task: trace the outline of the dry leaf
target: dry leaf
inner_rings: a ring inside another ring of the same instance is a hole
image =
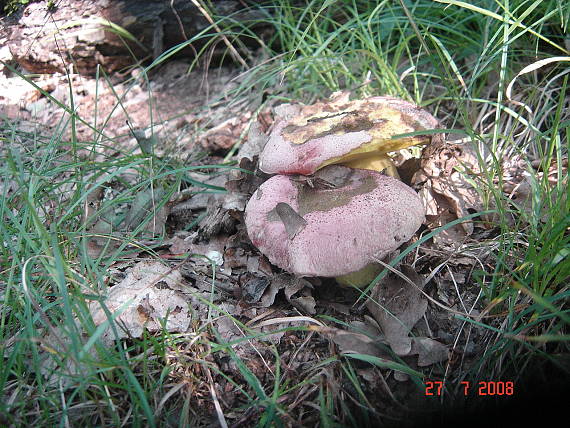
[[[302,296],[298,297],[290,298],[289,301],[291,304],[302,312],[312,315],[316,314],[316,302],[313,296]]]
[[[290,303],[301,311],[312,315],[316,313],[316,302],[310,293],[313,288],[312,284],[308,280],[292,276],[285,287],[284,292],[287,299]],[[295,297],[298,292],[299,296]]]
[[[243,297],[246,302],[251,303],[255,303],[259,301],[267,288],[270,284],[270,280],[265,277],[260,278],[254,278],[250,280],[244,285],[243,290]],[[274,293],[275,294],[271,293],[271,302],[268,306],[272,303],[274,298],[277,293],[278,289],[274,289]]]
[[[251,117],[251,112],[247,111],[244,113],[230,118],[210,129],[201,136],[200,143],[208,152],[212,152],[229,149],[239,140],[241,135],[249,121]]]
[[[237,268],[247,266],[248,258],[250,257],[246,253],[244,249],[240,247],[230,247],[225,250],[223,254],[224,268]]]
[[[240,170],[236,169],[230,170],[229,174],[229,178],[225,185],[228,192],[224,197],[222,207],[227,210],[243,211],[251,194],[266,180],[265,174],[257,172],[255,173],[257,166],[257,156],[253,156],[252,161],[247,157],[242,157],[239,162],[239,166]],[[247,173],[241,170],[251,171]]]
[[[100,186],[98,188],[90,192],[86,198],[84,206],[83,220],[86,224],[86,230],[89,237],[87,244],[89,257],[97,258],[104,252],[110,252],[122,246],[124,232],[135,230],[146,219],[150,218],[141,231],[139,235],[145,235],[155,236],[163,232],[165,224],[169,211],[167,205],[157,208],[166,192],[161,188],[149,189],[137,192],[134,200],[130,207],[124,220],[118,224],[115,204],[110,204],[108,208],[104,209],[99,208],[104,197],[104,188]]]
[[[413,286],[395,274],[391,274],[374,288],[367,303],[367,307],[380,326],[392,350],[398,355],[408,355],[412,349],[412,340],[409,336],[409,332],[416,323],[424,314],[427,308],[427,301],[421,293],[424,284],[423,278],[415,272],[413,268],[407,265],[401,265],[401,271],[417,286]]]
[[[281,274],[273,277],[270,285],[265,291],[260,301],[261,307],[268,307],[272,305],[279,290],[284,289],[284,293],[287,300],[293,305],[302,311],[311,314],[316,314],[316,303],[310,292],[313,287],[311,283],[305,279],[296,277],[297,276],[286,274]],[[299,292],[300,296],[294,296]]]
[[[142,261],[132,268],[121,282],[110,288],[108,293],[103,302],[111,315],[121,310],[120,314],[116,319],[119,337],[141,337],[144,327],[150,331],[157,331],[163,328],[169,331],[186,331],[190,323],[189,300],[181,291],[181,283],[182,277],[179,271],[173,270],[159,262],[153,261]],[[107,315],[99,302],[92,302],[89,307],[95,324],[100,325],[107,320]]]
[[[543,164],[541,159],[536,160],[531,163],[532,169],[529,168],[525,159],[518,155],[503,159],[503,176],[501,181],[503,185],[502,191],[512,200],[514,205],[521,211],[525,211],[528,215],[533,216],[536,203],[533,199],[537,183],[545,183],[545,179],[547,180],[551,190],[550,196],[552,205],[555,205],[555,199],[559,197],[559,193],[555,191],[557,183],[562,180],[563,185],[560,187],[564,188],[566,179],[560,177],[568,177],[568,159],[563,159],[560,166],[555,160],[546,165]],[[540,220],[547,221],[547,213]],[[513,223],[517,220],[514,217],[510,219]],[[559,167],[562,174],[558,177]],[[499,185],[499,179],[494,184]]]
[[[316,331],[324,335],[331,340],[338,346],[340,351],[344,353],[355,353],[375,356],[383,358],[386,358],[386,352],[381,348],[382,342],[378,339],[374,339],[364,334],[353,332],[331,327],[311,326],[308,329]]]
[[[267,307],[271,306],[274,302],[276,296],[280,289],[285,287],[286,284],[282,281],[272,280],[269,287],[265,290],[260,300],[260,307]]]
[[[250,330],[247,334],[251,334],[251,330],[266,334],[260,336],[254,339],[240,340],[245,338],[246,334],[233,318],[223,314],[214,321],[215,327],[223,343],[232,343],[232,348],[240,358],[249,360],[253,355],[258,355],[263,347],[263,342],[279,343],[285,332],[272,332],[289,326],[291,324],[286,322],[276,323],[260,327],[255,327],[249,326]],[[219,305],[222,311],[235,317],[243,314],[240,306],[227,303],[223,303]],[[256,317],[263,318],[263,313],[261,310]],[[268,310],[273,314],[274,310]]]
[[[227,243],[228,237],[225,235],[219,235],[202,244],[194,244],[192,241],[194,237],[190,236],[184,239],[177,236],[175,236],[165,242],[165,245],[170,246],[170,252],[173,254],[182,254],[187,253],[205,256],[214,252],[222,254]],[[210,264],[210,262],[204,258],[196,257],[195,260],[200,264]]]
[[[268,137],[262,130],[263,126],[258,121],[254,121],[250,126],[247,139],[240,149],[237,156],[240,163],[243,158],[246,158],[253,161],[255,157],[259,155],[263,149],[267,141]]]
[[[88,192],[84,204],[82,221],[85,225],[85,229],[89,237],[87,240],[87,249],[89,257],[96,259],[105,251],[109,252],[116,249],[120,246],[120,242],[111,238],[111,234],[116,230],[113,226],[115,219],[115,215],[112,209],[101,210],[100,207],[104,194],[104,189],[101,185],[91,191],[91,186],[87,187]]]
[[[426,217],[429,229],[434,229],[451,221],[468,215],[472,212],[477,212],[483,210],[483,205],[480,195],[470,181],[476,178],[479,171],[477,156],[471,147],[440,140],[435,140],[423,150],[422,157],[420,161],[420,170],[412,177],[412,185],[419,188],[419,193],[426,210]],[[473,222],[465,222],[447,231],[434,237],[434,241],[449,243],[454,243],[473,233]]]
[[[448,359],[448,347],[439,342],[427,337],[414,337],[412,340],[412,348],[410,352],[410,355],[418,354],[418,366],[423,367],[431,365],[438,362],[444,361]]]

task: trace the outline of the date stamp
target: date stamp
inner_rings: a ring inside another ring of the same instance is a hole
[[[513,381],[481,381],[476,384],[472,385],[472,383],[468,381],[462,381],[461,384],[464,396],[474,395],[479,396],[511,396],[515,394],[515,386]],[[425,396],[442,396],[444,385],[443,381],[425,381]]]

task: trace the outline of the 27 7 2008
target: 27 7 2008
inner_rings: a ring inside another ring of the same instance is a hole
[[[515,386],[513,381],[481,381],[474,385],[473,385],[468,381],[462,381],[461,384],[463,388],[463,392],[465,396],[473,394],[480,396],[512,396],[515,392]],[[441,396],[443,391],[444,385],[444,381],[425,381],[425,396]]]

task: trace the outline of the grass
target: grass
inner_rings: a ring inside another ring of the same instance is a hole
[[[485,305],[482,318],[463,318],[466,332],[475,327],[485,332],[485,350],[475,363],[444,372],[449,395],[459,394],[460,381],[513,380],[522,384],[531,375],[544,381],[567,368],[569,351],[570,207],[567,163],[570,140],[567,58],[546,64],[529,73],[517,75],[524,68],[543,59],[569,56],[567,40],[570,5],[563,1],[500,0],[478,2],[478,7],[460,1],[311,1],[302,9],[287,0],[253,6],[261,9],[273,31],[269,40],[261,41],[250,27],[229,17],[218,17],[217,26],[243,56],[245,49],[234,37],[239,35],[257,40],[265,61],[249,61],[231,97],[236,101],[266,94],[268,100],[301,100],[310,103],[338,90],[351,89],[357,97],[389,93],[427,106],[448,128],[463,131],[479,154],[481,172],[475,182],[494,214],[491,237],[461,249],[466,253],[480,249],[485,259],[473,273],[472,285],[480,288]],[[102,342],[102,329],[95,326],[86,307],[98,299],[110,282],[109,270],[133,253],[132,244],[140,245],[144,225],[154,219],[151,213],[134,228],[117,234],[134,198],[133,189],[164,189],[163,196],[153,202],[158,208],[187,184],[189,170],[211,171],[212,165],[179,164],[174,160],[130,153],[96,162],[87,154],[102,146],[105,117],[90,123],[94,137],[92,142],[63,141],[63,131],[88,118],[77,117],[72,106],[59,105],[68,113],[54,131],[26,132],[6,120],[0,127],[2,147],[0,207],[0,273],[0,391],[0,425],[74,426],[79,424],[144,426],[209,425],[213,418],[262,426],[287,426],[300,423],[324,426],[371,426],[381,415],[361,378],[358,360],[333,353],[294,373],[287,370],[284,354],[306,346],[273,347],[273,359],[264,370],[256,370],[218,336],[210,323],[196,323],[188,334],[161,333],[117,341],[110,348]],[[528,171],[528,201],[513,199],[503,189],[504,160],[518,157]],[[112,211],[111,228],[98,234],[112,238],[97,257],[89,254],[90,223]],[[92,213],[92,221],[83,214],[91,192],[121,188]],[[220,384],[236,393],[231,408],[216,408],[213,397]],[[220,34],[212,28],[190,40],[208,39],[203,56]],[[162,54],[146,71],[170,59],[183,45]],[[165,235],[158,235],[143,246],[149,255]],[[303,338],[317,338],[303,329],[286,329]],[[220,360],[229,359],[235,369],[222,371]],[[429,369],[416,379],[420,382],[433,376]],[[362,359],[383,368],[381,363],[365,355]],[[212,317],[219,316],[221,308],[212,305]],[[260,334],[246,329],[246,340]],[[505,92],[514,78],[510,98]],[[135,184],[123,180],[130,173]]]

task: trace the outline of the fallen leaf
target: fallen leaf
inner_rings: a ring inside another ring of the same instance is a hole
[[[279,279],[285,281],[285,288],[284,293],[287,299],[289,300],[297,293],[304,290],[311,290],[313,287],[311,283],[306,279],[297,277],[293,275],[287,275],[281,275]]]
[[[292,276],[285,286],[284,293],[288,301],[295,307],[303,312],[313,315],[316,313],[316,302],[311,293],[313,286],[308,280],[294,276]],[[300,294],[296,296],[298,292]]]
[[[239,139],[251,117],[251,112],[247,111],[242,114],[228,119],[210,129],[201,136],[200,143],[208,153],[222,150],[226,150],[232,147]]]
[[[246,302],[250,303],[254,303],[258,302],[265,291],[270,284],[270,280],[265,277],[260,278],[254,278],[250,280],[244,285],[243,290],[243,297]],[[272,295],[273,300],[278,290],[275,290],[275,294]]]
[[[363,334],[331,327],[324,327],[311,325],[308,329],[319,332],[331,340],[338,346],[340,351],[344,353],[356,353],[366,355],[370,355],[378,357],[385,358],[387,354],[382,348],[382,341],[379,339],[372,338],[367,335]]]
[[[440,231],[432,240],[438,245],[442,245],[455,246],[463,243],[468,235],[463,224],[457,224]],[[442,210],[436,215],[426,215],[426,224],[429,229],[433,230],[449,223],[457,219],[457,216],[450,211],[450,209]],[[469,235],[472,231],[473,225],[471,223],[468,228],[470,230]],[[440,204],[440,208],[445,204]]]
[[[302,296],[300,297],[290,298],[289,301],[290,303],[302,312],[307,313],[312,315],[316,314],[316,302],[313,296]]]
[[[171,254],[182,254],[187,253],[204,256],[213,251],[219,253],[223,253],[227,242],[227,235],[219,235],[214,237],[206,243],[200,244],[196,244],[192,243],[192,236],[190,236],[185,239],[175,236],[166,241],[165,244],[169,246]],[[204,264],[209,264],[211,263],[204,258],[196,258],[196,262],[202,260]]]
[[[272,305],[279,290],[285,287],[285,283],[281,281],[272,280],[268,288],[264,292],[260,300],[260,307],[268,307]]]
[[[136,139],[137,143],[143,154],[152,155],[154,151],[154,147],[159,146],[159,140],[157,135],[151,132],[153,130],[141,129],[135,129],[131,128],[131,135]],[[129,122],[126,124],[130,126]]]
[[[437,341],[427,337],[414,337],[412,340],[412,348],[410,352],[410,355],[418,354],[418,366],[423,367],[431,365],[448,359],[448,347]]]
[[[223,259],[225,268],[234,268],[243,267],[247,265],[248,259],[248,255],[243,248],[239,247],[229,247],[224,252]]]
[[[250,197],[255,191],[267,178],[266,174],[256,171],[258,158],[256,154],[251,160],[247,157],[242,157],[239,162],[239,169],[233,169],[229,171],[229,178],[225,185],[227,192],[222,203],[222,207],[227,210],[244,211],[246,204]]]
[[[89,307],[94,323],[100,325],[109,319],[102,305],[104,304],[111,316],[120,312],[115,321],[119,327],[117,330],[119,337],[141,337],[144,327],[150,331],[158,331],[164,328],[169,331],[187,331],[191,320],[191,315],[189,311],[189,299],[181,292],[182,288],[181,283],[182,277],[179,271],[173,270],[159,262],[153,261],[143,261],[133,267],[122,281],[110,288],[102,303],[92,302]]]
[[[263,127],[259,121],[252,122],[248,131],[247,139],[240,149],[237,156],[240,162],[243,158],[247,158],[251,161],[253,161],[255,157],[259,155],[263,149],[269,137],[264,133],[262,129]]]
[[[268,217],[270,216],[277,215],[285,227],[289,240],[293,240],[296,234],[305,228],[308,222],[300,215],[288,204],[283,202],[279,202],[272,211],[268,212]]]
[[[424,314],[427,308],[427,301],[421,293],[424,285],[422,277],[411,267],[407,265],[401,265],[401,272],[417,286],[413,286],[400,277],[392,273],[383,281],[376,285],[366,305],[368,309],[379,324],[391,348],[396,354],[401,356],[408,355],[412,349],[412,340],[409,336],[410,330]]]
[[[247,335],[251,335],[251,331],[262,333],[267,333],[255,338],[249,338],[245,341],[246,335],[244,331],[232,317],[225,315],[221,315],[214,322],[217,332],[224,343],[232,343],[232,348],[240,358],[249,360],[254,355],[258,355],[264,347],[263,342],[279,343],[285,332],[274,332],[277,330],[287,327],[291,323],[284,322],[280,322],[265,326],[250,326]],[[220,310],[235,317],[241,315],[241,310],[239,305],[233,305],[225,302],[219,305]],[[257,318],[263,318],[264,312],[260,311]],[[273,313],[273,310],[266,310],[266,314]]]
[[[286,121],[291,119],[296,116],[299,115],[302,109],[300,105],[296,104],[285,103],[274,107],[273,111],[276,117],[276,122],[277,119]]]
[[[85,229],[87,232],[87,250],[89,257],[95,259],[101,256],[102,252],[110,252],[116,249],[120,246],[120,242],[112,238],[112,234],[118,229],[114,225],[116,221],[116,217],[112,209],[100,209],[104,195],[104,186],[99,186],[93,189],[93,185],[87,185],[87,195],[84,202],[82,222],[85,224]]]
[[[435,140],[423,150],[419,169],[412,178],[412,185],[419,189],[419,193],[426,210],[426,217],[431,230],[458,218],[464,217],[473,212],[477,212],[483,210],[483,203],[480,195],[473,184],[480,172],[478,159],[473,148],[464,144],[455,144],[451,142],[442,140]],[[449,230],[444,234],[440,234],[434,237],[434,241],[440,240],[446,243],[452,243],[473,233],[473,222],[464,222],[455,227],[453,231]],[[446,219],[441,219],[442,214]]]

